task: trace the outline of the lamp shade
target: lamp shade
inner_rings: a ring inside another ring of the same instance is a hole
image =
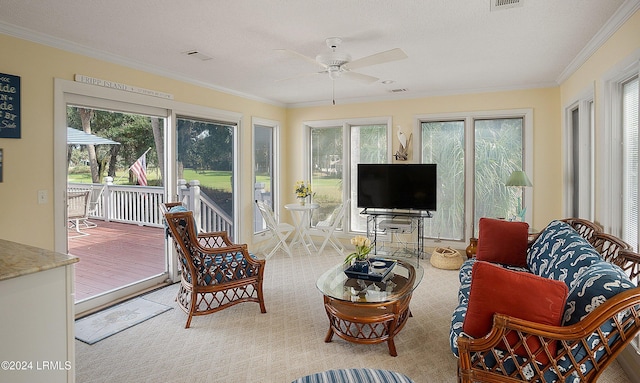
[[[509,177],[505,184],[507,186],[532,186],[531,182],[524,171],[513,171]]]

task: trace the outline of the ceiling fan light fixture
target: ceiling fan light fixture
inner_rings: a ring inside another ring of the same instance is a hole
[[[327,70],[329,77],[333,80],[334,80],[341,76],[341,72],[340,67],[336,65],[332,65],[327,68]]]
[[[316,61],[323,65],[327,67],[335,66],[339,67],[346,63],[351,61],[351,57],[349,54],[340,52],[330,52],[326,53],[320,54],[316,56]]]

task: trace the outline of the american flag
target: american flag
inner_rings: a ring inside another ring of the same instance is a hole
[[[142,156],[138,158],[134,164],[130,168],[132,172],[136,175],[138,181],[138,185],[147,186],[146,167],[146,151]]]

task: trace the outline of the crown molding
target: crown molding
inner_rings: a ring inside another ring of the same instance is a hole
[[[142,71],[198,86],[231,95],[240,97],[281,107],[285,107],[284,103],[251,95],[215,85],[215,84],[197,80],[168,71],[164,69],[116,55],[97,50],[92,48],[74,43],[67,40],[57,38],[22,27],[0,21],[0,33],[36,43],[54,48],[81,55]]]
[[[520,86],[488,87],[489,88],[473,88],[442,91],[432,91],[387,95],[362,97],[352,98],[336,99],[336,106],[364,103],[377,102],[392,102],[394,101],[432,97],[452,96],[461,95],[489,93],[537,89],[558,87],[560,85],[555,82],[546,82],[544,83],[531,84]],[[289,103],[284,106],[293,109],[301,108],[325,106],[333,106],[330,99],[325,100],[294,103]]]
[[[565,81],[572,75],[623,25],[640,7],[640,0],[627,0],[587,44],[560,74],[556,80],[557,84],[561,84]]]

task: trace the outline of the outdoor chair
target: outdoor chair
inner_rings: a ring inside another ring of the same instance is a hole
[[[342,226],[344,215],[349,203],[349,199],[345,202],[338,205],[327,219],[316,224],[315,228],[321,232],[323,237],[323,242],[319,249],[318,253],[321,254],[327,244],[331,244],[336,251],[341,254],[345,252],[345,248],[335,235],[336,229]]]
[[[278,223],[275,218],[275,214],[269,205],[261,201],[255,201],[265,222],[267,229],[271,235],[270,241],[275,243],[273,249],[265,256],[268,260],[279,248],[283,248],[286,253],[292,258],[292,254],[290,248],[286,242],[286,239],[294,232],[295,228],[293,225],[286,223]],[[268,249],[268,244],[263,248]]]
[[[189,328],[193,316],[210,314],[242,302],[259,302],[261,312],[266,313],[263,294],[263,277],[265,261],[257,259],[247,251],[247,244],[233,244],[229,239],[226,232],[197,233],[193,213],[180,205],[171,203],[163,206],[163,211],[169,235],[172,239],[178,254],[181,282],[176,300],[188,317],[185,328]]]
[[[94,223],[89,221],[89,206],[91,195],[91,190],[75,190],[67,192],[67,209],[68,229],[75,229],[77,235],[69,236],[69,238],[74,238],[88,235],[90,234],[79,230],[82,228],[89,228],[98,226]]]

